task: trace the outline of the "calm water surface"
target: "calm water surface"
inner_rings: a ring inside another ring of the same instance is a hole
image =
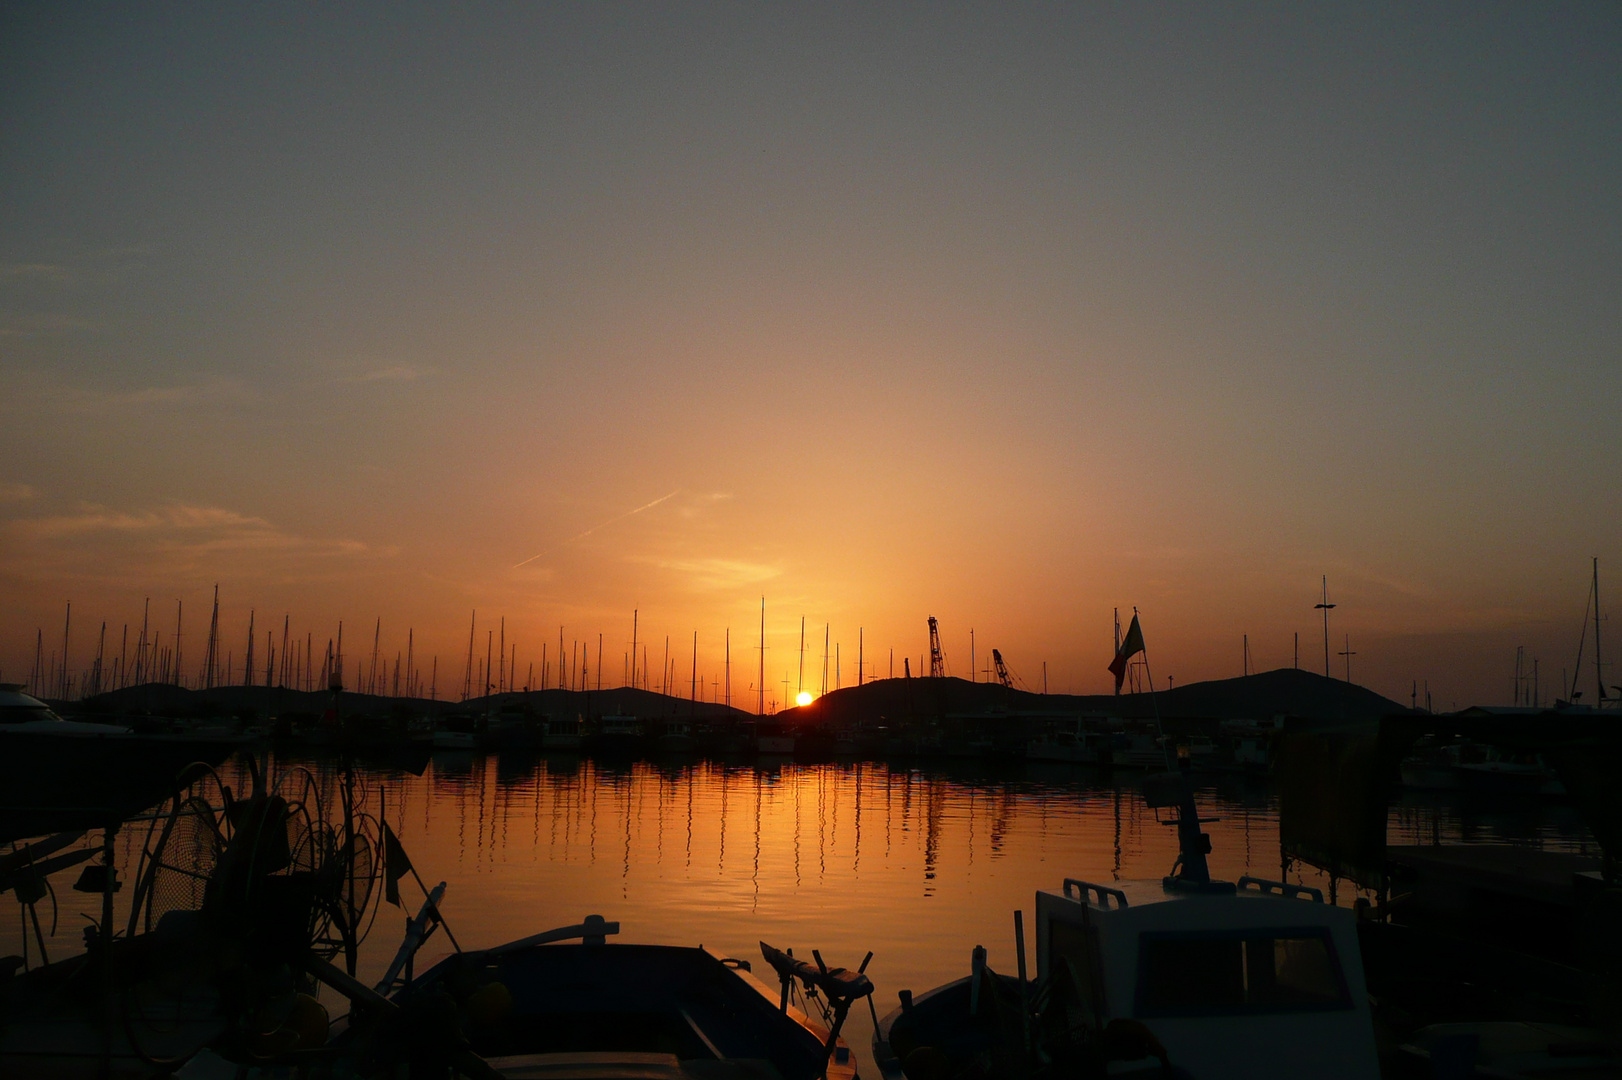
[[[698,945],[760,964],[759,940],[854,968],[869,949],[879,1015],[893,1008],[899,988],[922,990],[967,973],[972,946],[985,944],[994,969],[1015,971],[1011,912],[1031,908],[1035,889],[1058,889],[1065,876],[1100,881],[1160,877],[1175,859],[1175,830],[1158,824],[1137,793],[1141,776],[1035,764],[998,771],[913,770],[869,763],[759,767],[709,763],[616,765],[577,758],[439,754],[423,775],[363,769],[362,784],[401,838],[424,881],[449,883],[442,911],[461,945],[486,947],[598,913],[621,923],[621,941]],[[1491,812],[1454,801],[1418,801],[1392,808],[1390,843],[1522,843],[1562,850],[1589,850],[1593,844],[1567,805],[1543,803],[1501,804]],[[1201,788],[1200,808],[1222,819],[1210,825],[1213,874],[1280,876],[1277,800],[1267,786],[1234,779]],[[375,982],[398,945],[406,914],[385,905],[361,952],[361,974]],[[96,914],[97,899],[62,889],[52,958],[78,951],[82,913]],[[303,764],[319,777],[329,802],[336,801],[338,774],[332,762],[281,760],[277,771]],[[870,1017],[852,1012],[849,1035],[871,1077]],[[21,920],[0,920],[0,951],[20,953]],[[130,826],[120,837],[120,856],[131,866],[146,826]],[[232,763],[221,774],[238,792],[246,789],[246,767]],[[1327,886],[1317,871],[1291,867],[1289,880]],[[412,913],[422,898],[408,877],[401,890]],[[430,957],[449,947],[438,934],[424,951]]]

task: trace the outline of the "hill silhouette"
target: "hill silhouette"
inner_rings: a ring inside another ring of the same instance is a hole
[[[842,725],[866,721],[1007,715],[1098,716],[1171,721],[1214,721],[1243,718],[1266,720],[1281,715],[1324,721],[1352,721],[1408,712],[1406,707],[1357,685],[1296,669],[1280,669],[1245,677],[1188,684],[1154,694],[1092,695],[1043,694],[954,678],[883,679],[833,691],[809,705],[782,711],[777,718],[794,726]],[[620,714],[652,718],[667,716],[744,719],[749,711],[638,688],[618,687],[590,693],[555,689],[491,695],[463,702],[344,693],[339,706],[345,715],[410,714],[436,716],[465,711],[483,712],[524,707],[538,714],[563,717]],[[62,703],[64,710],[82,714],[145,714],[180,717],[219,716],[269,716],[324,712],[332,701],[329,692],[234,686],[193,690],[166,684],[148,684],[111,691],[80,702]]]
[[[556,689],[495,694],[460,702],[343,692],[338,706],[344,715],[387,715],[397,713],[436,716],[469,711],[481,713],[509,708],[527,708],[538,714],[559,716],[621,714],[652,718],[664,716],[693,716],[703,719],[746,716],[742,710],[637,688],[621,687],[588,692]],[[302,691],[279,687],[225,686],[195,690],[160,682],[112,690],[81,701],[55,703],[62,711],[88,715],[147,715],[183,718],[241,716],[269,717],[294,713],[321,714],[332,704],[328,691]]]
[[[955,677],[941,678],[887,679],[833,691],[807,706],[788,710],[781,715],[787,722],[802,724],[844,723],[881,718],[967,716],[1007,713],[1037,715],[1088,715],[1140,719],[1186,720],[1269,719],[1281,715],[1325,721],[1347,721],[1408,712],[1408,708],[1361,686],[1296,669],[1280,669],[1243,677],[1187,684],[1153,694],[1093,695],[1040,694],[989,683],[973,683]]]

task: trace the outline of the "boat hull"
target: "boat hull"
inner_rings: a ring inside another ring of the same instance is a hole
[[[758,981],[740,961],[723,959],[700,947],[606,944],[550,944],[450,957],[418,978],[400,997],[432,995],[446,985],[464,996],[477,981],[480,991],[511,1001],[510,1010],[468,1023],[464,1033],[471,1049],[509,1075],[563,1061],[562,1054],[603,1065],[636,1061],[658,1066],[676,1080],[675,1063],[767,1062],[783,1080],[818,1080],[824,1069],[826,1032],[797,1010],[780,1011],[776,992]],[[828,1067],[828,1080],[856,1080],[856,1059],[841,1041]],[[498,982],[502,991],[485,990]]]

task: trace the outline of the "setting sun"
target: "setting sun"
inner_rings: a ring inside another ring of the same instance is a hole
[[[810,704],[813,700],[813,695],[807,691],[800,691],[795,699],[798,706],[805,706]]]

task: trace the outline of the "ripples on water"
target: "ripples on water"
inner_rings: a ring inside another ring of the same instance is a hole
[[[449,882],[442,910],[463,946],[488,946],[598,913],[621,922],[620,940],[697,945],[759,963],[759,940],[854,968],[870,948],[879,1014],[894,1006],[899,988],[921,990],[967,973],[971,947],[984,943],[993,968],[1013,972],[1012,910],[1030,909],[1035,889],[1057,889],[1066,876],[1101,881],[1161,877],[1175,859],[1175,830],[1159,825],[1137,792],[1141,777],[1034,764],[997,771],[902,769],[872,762],[758,767],[710,763],[618,765],[575,758],[439,754],[424,775],[372,770],[360,772],[427,883]],[[1589,850],[1593,843],[1568,805],[1500,802],[1490,811],[1457,802],[1414,800],[1391,809],[1389,843],[1525,843],[1560,850]],[[1280,876],[1277,801],[1268,786],[1235,779],[1200,788],[1200,809],[1221,819],[1210,825],[1214,876]],[[361,954],[361,975],[375,982],[398,944],[406,913],[384,906]],[[82,913],[95,914],[98,899],[64,890],[52,957],[78,952]],[[280,760],[274,769],[304,764],[320,777],[330,806],[337,798],[338,771],[329,761]],[[870,1018],[852,1013],[850,1037],[871,1077]],[[126,876],[145,829],[131,827],[119,837]],[[21,952],[20,921],[12,918],[0,933],[0,951]],[[221,775],[235,790],[247,789],[247,767],[232,762]],[[1289,880],[1327,886],[1311,868],[1291,867]],[[401,890],[411,913],[421,900],[408,878]],[[424,952],[432,956],[449,944],[436,935]]]

